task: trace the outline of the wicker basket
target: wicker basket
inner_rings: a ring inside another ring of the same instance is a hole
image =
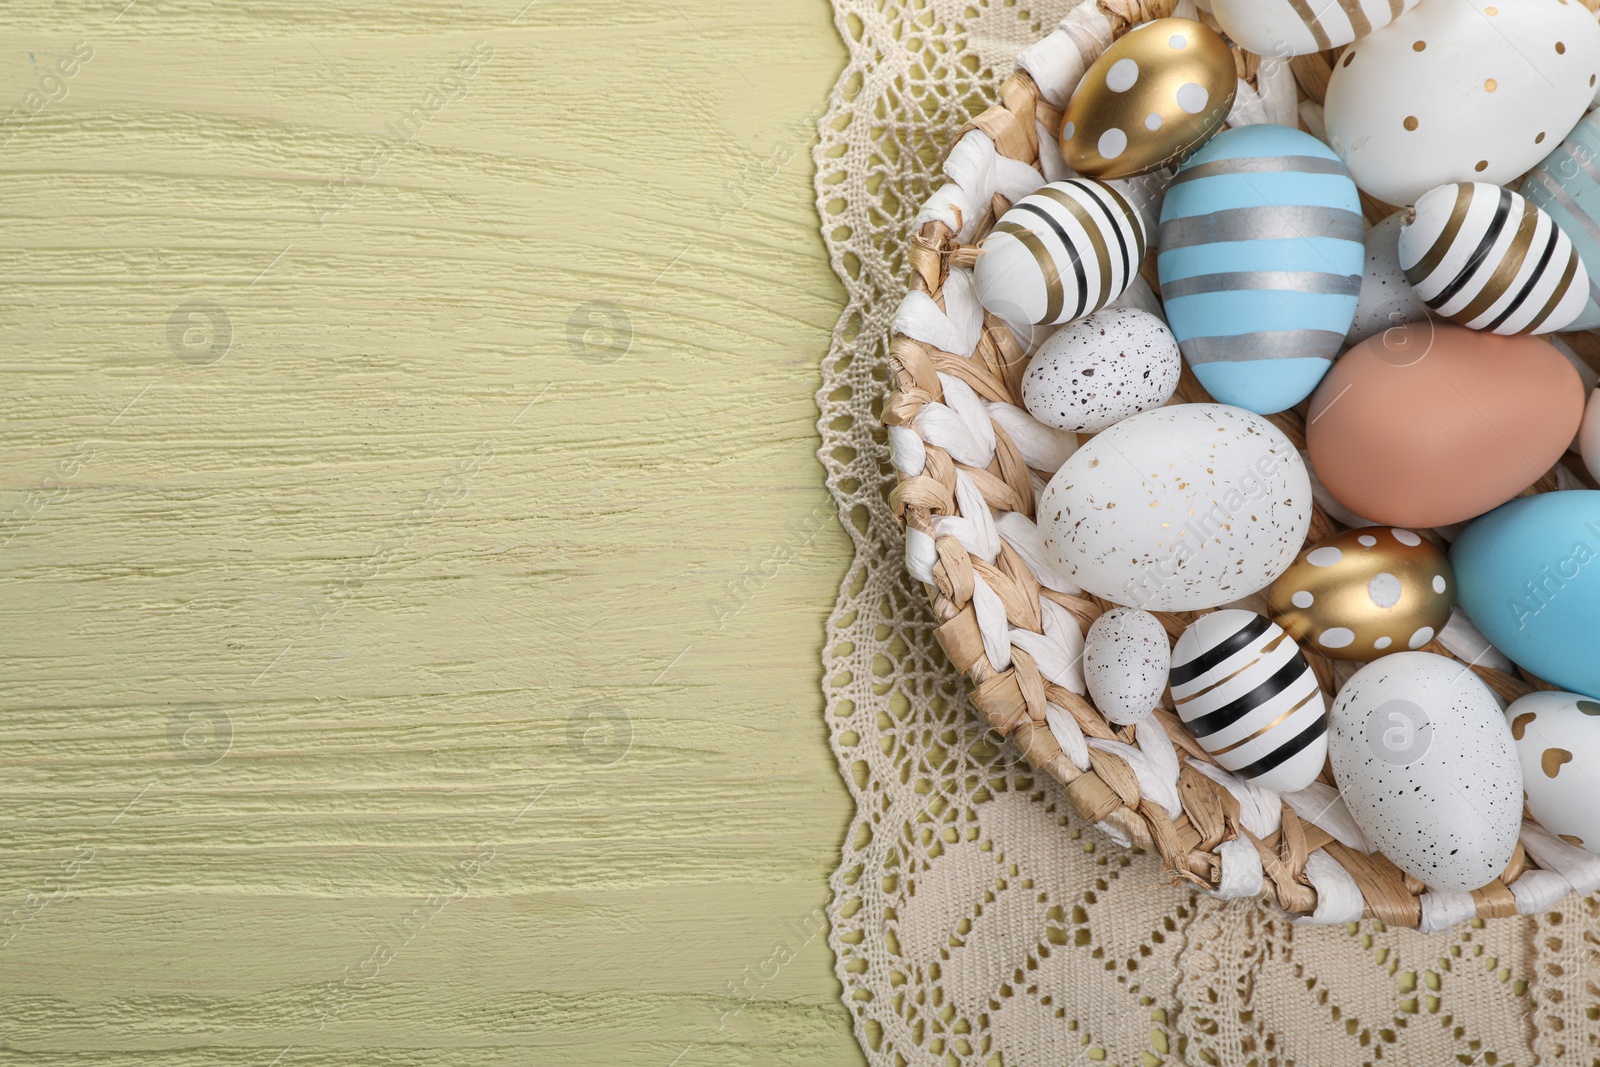
[[[1167,707],[1134,727],[1110,724],[1084,697],[1059,684],[1059,655],[1081,655],[1082,633],[1109,603],[1052,589],[1025,560],[1039,557],[1034,495],[1053,471],[1029,468],[1027,431],[1049,434],[1021,412],[1020,385],[1029,350],[997,317],[979,314],[964,276],[976,257],[975,244],[1014,200],[1033,185],[1062,174],[1050,143],[1067,97],[1087,66],[1111,41],[1139,23],[1177,13],[1216,23],[1177,0],[1091,0],[1074,9],[1055,32],[1023,53],[1019,69],[999,87],[997,103],[961,130],[945,169],[951,181],[925,206],[911,240],[912,290],[897,322],[890,353],[894,389],[883,413],[900,479],[891,502],[907,527],[909,567],[927,586],[948,658],[971,678],[971,700],[990,725],[1016,743],[1034,767],[1060,781],[1077,813],[1121,843],[1157,851],[1171,876],[1223,897],[1267,894],[1287,912],[1308,922],[1343,923],[1366,917],[1430,932],[1473,918],[1544,912],[1568,892],[1600,889],[1600,858],[1560,840],[1527,817],[1510,866],[1494,881],[1473,892],[1433,892],[1378,853],[1365,853],[1326,767],[1318,784],[1291,800],[1247,784],[1215,765]],[[1336,51],[1274,64],[1235,49],[1242,99],[1234,114],[1292,125],[1316,122]],[[1480,665],[1487,647],[1448,647],[1435,638],[1424,650],[1460,659],[1508,702],[1544,683]],[[1590,482],[1580,463],[1548,472],[1528,493]],[[1355,665],[1338,665],[1306,648],[1323,689],[1331,693]],[[1306,404],[1270,419],[1302,450]],[[1343,528],[1320,505],[1313,514],[1310,541],[1322,540]],[[1194,403],[1211,400],[1186,365],[1176,398]],[[1157,614],[1174,640],[1200,613]],[[962,434],[992,460],[982,467],[954,458],[975,451],[951,443]],[[1363,196],[1368,218],[1375,222],[1395,209]],[[1152,251],[1135,290],[1155,282]],[[1592,336],[1568,341],[1593,361]],[[1078,631],[1062,641],[1063,617]]]

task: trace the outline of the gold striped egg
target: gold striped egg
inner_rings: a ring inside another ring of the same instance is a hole
[[[1077,173],[1098,178],[1119,178],[1142,174],[1176,162],[1220,131],[1233,104],[1237,83],[1233,57],[1223,38],[1197,21],[1169,16],[1151,22],[1116,39],[1089,69],[1066,106],[1059,141],[1065,160]]]
[[[1367,662],[1391,653],[1419,649],[1430,642],[1448,621],[1455,601],[1455,577],[1445,553],[1411,530],[1376,526],[1350,530],[1302,551],[1268,591],[1271,613],[1294,640],[1333,659]]]

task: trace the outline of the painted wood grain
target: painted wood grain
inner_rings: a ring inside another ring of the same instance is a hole
[[[826,746],[816,654],[847,550],[819,481],[811,393],[841,298],[818,241],[810,184],[810,125],[843,60],[825,4],[414,2],[216,6],[206,0],[11,1],[0,12],[0,328],[7,387],[0,397],[0,851],[0,1062],[99,1064],[836,1064],[858,1061],[822,931],[822,908],[849,806]]]

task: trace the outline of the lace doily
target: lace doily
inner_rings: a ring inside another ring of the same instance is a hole
[[[1369,921],[1331,928],[1298,926],[1256,900],[1222,901],[1168,885],[1154,856],[1123,849],[1078,823],[1059,788],[984,727],[966,701],[964,681],[938,648],[927,598],[905,574],[903,535],[886,499],[894,481],[877,411],[887,390],[885,344],[907,278],[906,239],[915,211],[940,183],[939,163],[957,129],[989,104],[1020,50],[1051,30],[1071,4],[1028,9],[996,0],[834,0],[835,21],[851,56],[819,125],[816,186],[824,240],[849,297],[822,368],[820,456],[856,553],[828,626],[824,682],[831,742],[857,807],[833,881],[830,941],[860,1042],[871,1064],[1305,1064],[1552,1064],[1600,1062],[1600,902],[1569,897],[1545,916],[1470,923],[1445,934],[1426,935]]]

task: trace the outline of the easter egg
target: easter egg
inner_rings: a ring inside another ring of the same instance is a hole
[[[1350,530],[1302,551],[1271,588],[1268,598],[1272,615],[1293,638],[1336,660],[1369,661],[1390,653],[1421,648],[1449,621],[1454,601],[1454,578],[1446,555],[1412,530],[1384,527],[1367,527]]]
[[[1600,490],[1567,490],[1519,498],[1472,522],[1458,534],[1449,554],[1457,577],[1459,602],[1475,626],[1496,647],[1521,667],[1553,685],[1600,699],[1600,656],[1596,656],[1596,633],[1600,626]]]
[[[1064,111],[1060,140],[1063,157],[1071,169],[1093,178],[1133,177],[1166,166],[1209,139],[1222,128],[1231,109],[1237,86],[1235,64],[1228,45],[1212,30],[1191,19],[1167,17],[1149,22],[1112,41],[1085,73]]]
[[[1366,260],[1354,320],[1345,340],[1350,346],[1393,327],[1430,318],[1429,309],[1415,293],[1400,264],[1398,243],[1401,230],[1406,220],[1406,212],[1395,212],[1368,230],[1365,242]]]
[[[1521,766],[1528,810],[1546,830],[1577,846],[1600,852],[1600,759],[1600,703],[1576,693],[1543,691],[1526,695],[1513,702],[1505,711]]]
[[[1430,189],[1452,182],[1478,181],[1504,185],[1534,165],[1578,122],[1588,107],[1600,69],[1600,27],[1585,6],[1563,0],[1446,0],[1422,3],[1349,47],[1334,67],[1326,92],[1324,115],[1329,140],[1362,190],[1387,203],[1408,205]]]
[[[1584,309],[1567,329],[1590,330],[1600,327],[1600,251],[1600,112],[1591,111],[1526,177],[1519,190],[1524,197],[1551,216],[1574,244],[1589,276],[1589,295]],[[1547,138],[1541,144],[1548,145],[1551,139]]]
[[[1061,572],[1087,591],[1118,604],[1167,611],[1198,610],[1232,602],[1266,587],[1288,566],[1303,543],[1310,522],[1312,499],[1309,477],[1299,453],[1281,431],[1255,414],[1219,404],[1183,404],[1140,413],[1123,420],[1084,443],[1054,475],[1037,502],[1037,514],[1045,543]]]
[[[1403,226],[1399,238],[1399,260],[1417,296],[1440,315],[1469,328],[1503,334],[1546,333],[1566,328],[1584,308],[1589,294],[1589,276],[1572,243],[1550,216],[1511,190],[1483,183],[1463,182],[1432,189],[1417,200],[1412,216]]]
[[[1206,614],[1188,627],[1173,647],[1169,680],[1176,711],[1200,745],[1226,769],[1264,788],[1291,793],[1307,787],[1321,772],[1327,754],[1327,710],[1319,684],[1302,652],[1278,625],[1253,612],[1231,608]]]
[[[1590,394],[1579,430],[1578,443],[1581,456],[1591,476],[1600,482],[1600,401],[1596,401],[1596,396],[1600,396],[1600,390]]]
[[[1166,193],[1160,217],[1158,269],[1165,311],[1182,353],[1215,400],[1266,415],[1287,409],[1307,397],[1338,354],[1351,327],[1362,282],[1364,225],[1357,190],[1334,153],[1310,135],[1280,125],[1249,125],[1221,133],[1186,161]]]
[[[1522,824],[1522,775],[1509,728],[1490,689],[1461,662],[1428,653],[1406,651],[1363,666],[1341,688],[1330,713],[1329,759],[1341,794],[1364,837],[1397,866],[1436,890],[1473,890],[1502,874],[1512,858]]]
[[[1096,706],[1109,721],[1123,725],[1135,723],[1147,717],[1159,705],[1166,686],[1171,653],[1171,646],[1165,629],[1156,617],[1147,612],[1130,608],[1117,608],[1102,614],[1091,625],[1085,637],[1083,660],[1085,681]]]
[[[1144,223],[1137,209],[1112,186],[1089,179],[1072,179],[1050,183],[1020,200],[998,220],[980,245],[982,252],[974,268],[974,280],[982,307],[1007,320],[1023,324],[1055,324],[1073,320],[1099,309],[1122,294],[1135,278],[1145,251]]]
[[[1329,50],[1351,42],[1387,25],[1399,14],[1415,6],[1418,0],[1343,0],[1313,6],[1300,0],[1212,0],[1211,11],[1228,36],[1242,47],[1261,56],[1284,58]]]
[[[1559,351],[1542,339],[1481,333],[1450,324],[1426,322],[1392,328],[1353,347],[1343,355],[1312,396],[1305,434],[1311,463],[1325,489],[1345,508],[1374,522],[1421,529],[1459,522],[1491,510],[1538,480],[1567,449],[1583,413],[1584,391],[1577,371]]]
[[[1023,376],[1022,391],[1024,406],[1034,418],[1048,425],[1075,432],[1096,433],[1133,414],[1160,406],[1173,396],[1181,374],[1179,347],[1165,323],[1157,316],[1136,308],[1108,307],[1062,327],[1043,343]]]

